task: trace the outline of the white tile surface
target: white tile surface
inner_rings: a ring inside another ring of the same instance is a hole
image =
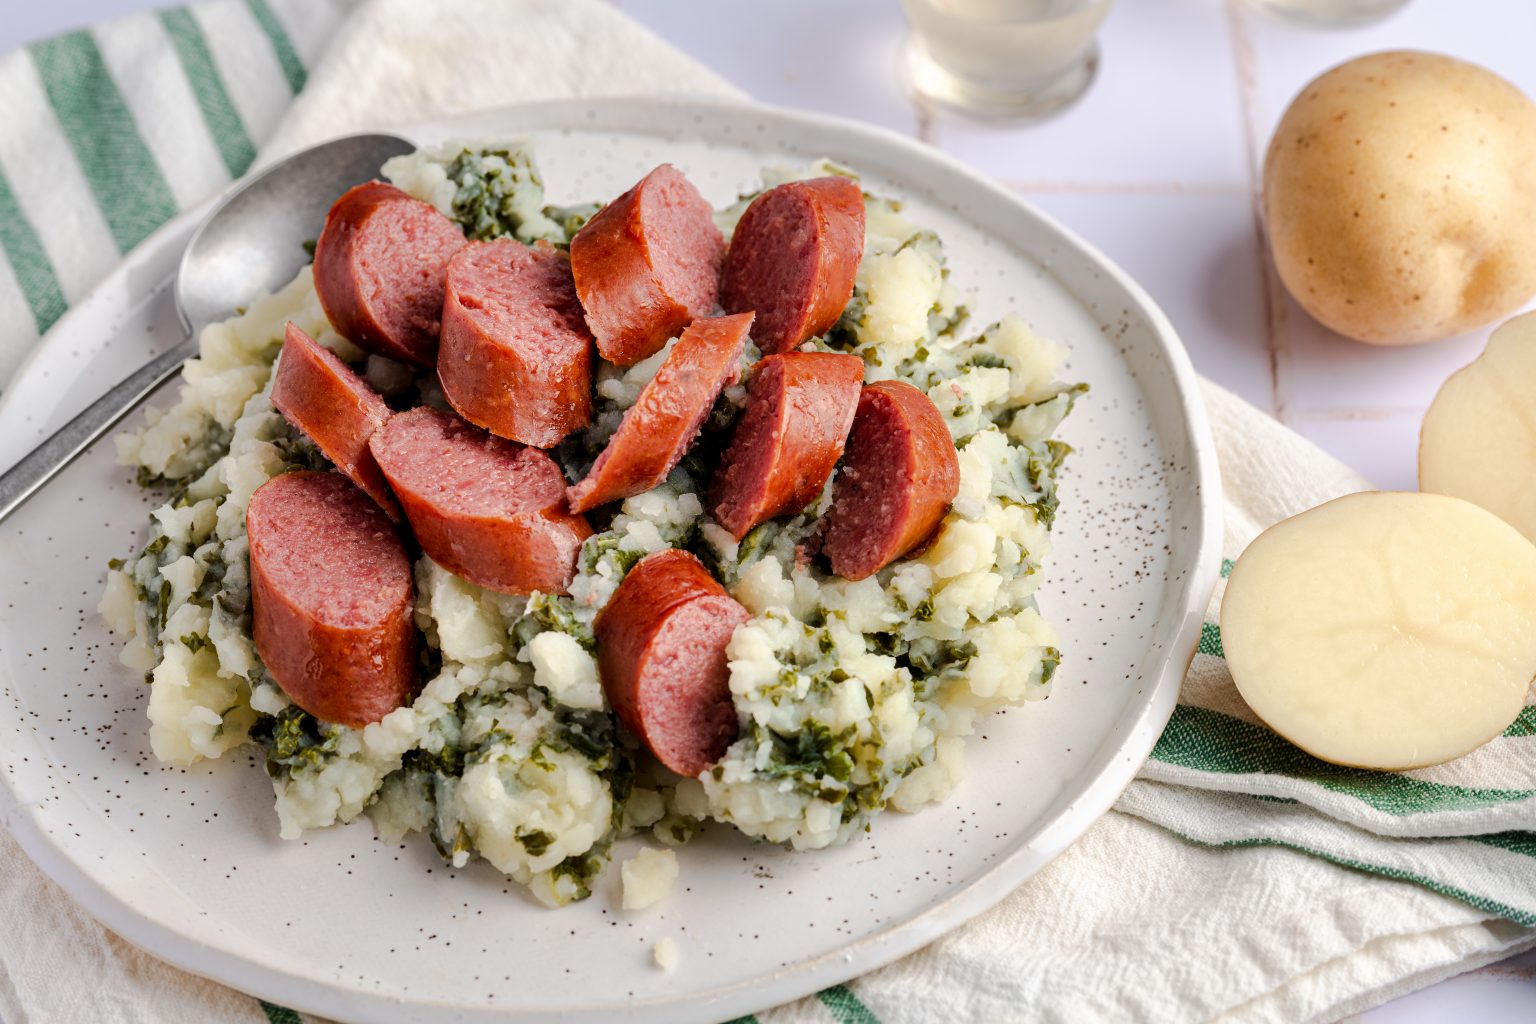
[[[1243,193],[1130,194],[1114,192],[1025,192],[1021,193],[1093,243],[1134,276],[1170,317],[1197,367],[1210,378],[1262,408],[1272,408],[1272,382],[1263,293],[1263,270],[1255,240],[1256,227],[1249,197]]]
[[[1536,95],[1536,63],[1528,56],[1536,33],[1536,0],[1414,0],[1403,12],[1375,26],[1348,30],[1303,29],[1247,12],[1240,0],[1121,0],[1102,32],[1103,63],[1099,78],[1082,103],[1051,122],[1025,129],[982,128],[947,116],[924,118],[900,85],[900,51],[905,30],[896,0],[613,0],[643,23],[761,101],[854,117],[925,137],[1022,191],[1127,267],[1171,315],[1199,370],[1267,409],[1278,392],[1280,413],[1320,445],[1384,487],[1412,488],[1418,417],[1446,373],[1465,362],[1481,346],[1482,334],[1411,350],[1379,351],[1334,338],[1287,301],[1267,293],[1251,200],[1253,167],[1286,103],[1306,81],[1338,62],[1372,50],[1407,46],[1439,50],[1482,63]],[[1360,1016],[1362,1024],[1510,1023],[1536,1021],[1536,953],[1428,988]],[[0,51],[53,32],[160,5],[158,0],[4,0]]]

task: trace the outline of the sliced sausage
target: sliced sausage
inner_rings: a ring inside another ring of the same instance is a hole
[[[383,474],[368,447],[368,439],[392,414],[385,401],[333,353],[289,321],[270,396],[272,403],[290,424],[307,436],[336,467],[371,497],[398,523],[400,514]]]
[[[577,290],[601,356],[618,365],[630,365],[656,352],[691,321],[714,312],[725,248],[723,237],[714,223],[712,208],[687,178],[673,166],[663,163],[590,219],[571,241],[570,252]]]
[[[710,486],[711,514],[739,540],[757,524],[778,516],[797,513],[817,499],[842,453],[858,404],[864,369],[863,359],[851,354],[788,352],[767,357],[757,364],[748,385],[748,401]]]
[[[861,393],[842,468],[834,483],[832,508],[828,511],[823,547],[836,574],[850,580],[862,580],[923,543],[938,525],[959,490],[958,454],[943,418],[930,399],[917,388],[903,381],[882,381],[866,386]]]
[[[410,699],[416,680],[416,653],[411,566],[401,539],[380,507],[339,473],[293,472],[272,478],[253,493],[247,508],[253,631],[256,648],[269,674],[295,704],[321,720],[357,728],[375,722]]]
[[[582,315],[566,255],[543,242],[533,247],[506,238],[466,245],[449,263],[438,369],[445,397],[461,416],[499,436],[540,448],[549,448],[590,421],[593,341]]]
[[[662,483],[688,450],[722,390],[738,380],[740,360],[752,319],[751,313],[694,321],[682,334],[653,378],[645,384],[634,406],[627,410],[618,428],[585,478],[568,489],[571,510],[580,512],[648,490]]]
[[[422,549],[444,568],[477,585],[509,594],[562,593],[570,586],[582,542],[593,533],[583,516],[569,514],[565,506],[565,480],[557,465],[546,453],[497,438],[451,415],[425,406],[394,415],[369,444],[400,502]]]
[[[738,733],[738,721],[728,685],[727,646],[736,627],[751,615],[729,595],[694,556],[674,548],[647,555],[631,569],[595,621],[600,678],[608,701],[627,730],[645,744],[661,764],[682,776],[695,777],[721,758]]]
[[[316,244],[313,271],[316,289],[324,311],[337,332],[369,352],[430,368],[436,359],[446,266],[451,256],[466,243],[461,231],[444,213],[389,184],[373,181],[354,187],[340,197],[332,207]]]
[[[756,311],[757,319],[751,336],[765,355],[790,350],[811,337],[825,334],[836,322],[849,301],[864,248],[865,212],[862,193],[857,183],[843,176],[785,183],[763,193],[748,206],[733,235],[726,261],[721,289],[721,302],[726,312]]]

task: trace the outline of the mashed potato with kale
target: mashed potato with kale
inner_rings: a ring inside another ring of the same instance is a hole
[[[443,404],[434,376],[361,354],[328,326],[306,267],[289,285],[203,333],[176,402],[118,441],[120,459],[167,493],[141,553],[112,567],[100,611],[126,642],[121,659],[147,677],[151,747],[162,761],[185,765],[255,742],[264,750],[284,838],[368,815],[386,839],[423,831],[454,866],[480,856],[552,906],[588,895],[615,839],[642,831],[678,846],[701,820],[725,821],[752,836],[806,850],[847,841],[887,808],[911,812],[947,797],[964,773],[965,739],[989,711],[1043,697],[1061,655],[1033,600],[1056,506],[1055,475],[1067,448],[1049,437],[1083,389],[1056,381],[1064,350],[1034,335],[1017,315],[972,332],[937,236],[906,219],[897,201],[866,195],[867,244],[852,300],[835,328],[806,347],[861,355],[868,380],[902,378],[925,391],[945,418],[959,452],[960,492],[931,545],[868,579],[850,583],[794,556],[831,498],[831,484],[804,514],[759,525],[738,543],[702,510],[703,467],[686,458],[661,487],[625,500],[609,523],[584,544],[569,596],[512,597],[479,589],[422,556],[416,566],[416,620],[426,639],[421,689],[413,702],[360,730],[320,722],[290,703],[264,670],[251,640],[245,508],[253,491],[276,474],[329,463],[271,407],[267,389],[289,319],[356,367],[397,407]],[[694,780],[672,775],[652,762],[609,714],[597,670],[591,624],[626,573],[646,553],[681,546],[697,554],[751,614],[726,650],[741,734],[720,762]],[[550,208],[526,146],[515,141],[448,145],[390,161],[384,174],[455,219],[471,237],[566,242],[597,207]],[[600,364],[593,426],[553,450],[571,480],[581,478],[667,350],[626,369]],[[740,385],[724,393],[705,431],[727,430],[746,393]],[[751,195],[716,215],[727,236]],[[764,188],[798,175],[766,171]],[[847,172],[823,163],[802,176]]]

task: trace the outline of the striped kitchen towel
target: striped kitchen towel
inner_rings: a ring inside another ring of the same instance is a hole
[[[1258,1020],[1326,1022],[1536,944],[1536,716],[1530,708],[1503,738],[1450,766],[1400,774],[1347,771],[1312,760],[1261,727],[1243,705],[1225,671],[1215,602],[1177,711],[1140,778],[1078,843],[998,906],[915,954],[854,981],[744,1020],[905,1024],[938,1020]],[[198,204],[262,157],[348,130],[554,96],[672,91],[737,95],[732,88],[602,2],[570,0],[221,0],[124,19],[0,55],[0,388],[45,330],[122,256],[175,212]],[[0,1019],[7,1022],[314,1021],[168,967],[105,931],[26,861],[6,834],[0,836]],[[1229,560],[1264,526],[1366,482],[1238,399],[1212,387],[1206,395],[1223,468]],[[538,39],[509,60],[509,39]]]
[[[43,333],[125,255],[170,217],[209,198],[244,173],[306,82],[308,72],[351,4],[349,0],[220,0],[214,3],[134,15],[94,29],[66,33],[0,56],[0,251],[0,389]]]

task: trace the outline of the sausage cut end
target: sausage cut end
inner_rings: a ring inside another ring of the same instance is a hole
[[[645,744],[660,763],[677,774],[694,777],[720,759],[737,735],[738,721],[731,697],[726,649],[736,627],[750,617],[746,609],[732,599],[694,556],[675,548],[647,555],[627,575],[595,622],[600,677],[609,702],[625,727]]]
[[[653,378],[645,384],[634,406],[627,411],[615,433],[584,479],[569,489],[570,508],[579,513],[659,486],[686,454],[723,389],[737,381],[743,351],[752,320],[752,313],[696,320],[684,331]]]
[[[693,319],[710,315],[716,303],[725,248],[723,237],[714,223],[712,208],[688,179],[672,165],[662,164],[591,218],[571,241],[570,252],[575,281],[585,315],[601,356],[617,365],[628,366],[655,353]]]
[[[765,355],[791,350],[813,336],[822,335],[835,324],[850,300],[864,247],[865,213],[861,188],[850,178],[836,176],[784,183],[759,195],[748,207],[734,232],[725,263],[721,291],[721,305],[729,312],[756,310],[753,338]]]
[[[253,633],[256,647],[268,672],[295,704],[324,721],[361,728],[407,702],[415,684],[416,633],[412,618],[413,591],[410,564],[403,543],[381,508],[337,473],[295,472],[273,478],[254,491],[247,509],[246,521],[250,550]]]
[[[271,403],[292,426],[307,436],[336,467],[379,504],[392,519],[398,522],[401,514],[383,475],[367,444],[371,436],[392,414],[385,401],[332,352],[317,343],[301,329],[289,321],[271,390]]]
[[[710,486],[712,516],[738,540],[758,524],[778,516],[798,513],[817,499],[842,454],[859,399],[865,364],[858,356],[833,353],[788,352],[766,357],[755,366],[748,387],[748,400]]]
[[[374,180],[349,189],[333,204],[316,245],[313,268],[316,290],[325,313],[336,331],[361,348],[387,357],[427,367],[435,365],[448,259],[466,243],[462,232],[445,214],[394,186]]]
[[[529,247],[511,238],[467,244],[448,265],[438,372],[446,399],[463,418],[501,437],[541,448],[551,447],[589,422],[592,397],[592,339],[583,319],[566,255],[546,244]]]
[[[565,593],[574,575],[579,547],[592,532],[584,517],[568,512],[565,502],[565,480],[556,463],[544,452],[495,437],[449,414],[422,406],[394,416],[369,444],[398,498],[423,550],[444,568],[479,586],[505,593]]]
[[[866,578],[921,545],[938,526],[959,489],[959,457],[944,420],[932,401],[917,388],[903,381],[880,381],[863,388],[848,441],[843,466],[834,483],[832,507],[827,514],[823,548],[836,574],[855,581]]]

